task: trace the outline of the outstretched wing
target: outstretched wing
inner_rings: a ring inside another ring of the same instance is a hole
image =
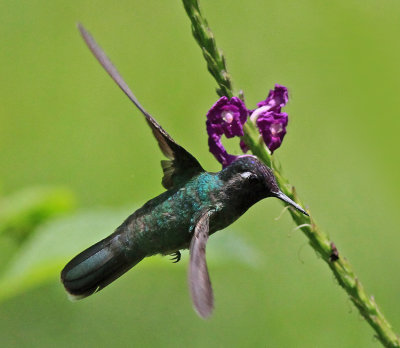
[[[195,229],[191,242],[190,247],[189,281],[190,291],[194,307],[197,312],[202,318],[206,318],[210,316],[213,310],[214,304],[213,292],[206,262],[206,245],[209,234],[209,215],[206,211],[200,218],[197,223]]]
[[[145,109],[143,108],[117,70],[104,52],[85,28],[79,22],[78,27],[85,42],[98,61],[122,90],[134,104],[144,115],[163,153],[170,161],[162,161],[162,166],[164,174],[162,181],[163,186],[168,190],[178,184],[186,181],[195,175],[204,171],[198,161],[188,152],[174,141],[171,137]]]

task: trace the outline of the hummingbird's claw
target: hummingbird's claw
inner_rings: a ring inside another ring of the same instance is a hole
[[[179,250],[170,255],[172,256],[171,261],[173,261],[173,263],[177,263],[179,262],[181,258],[181,254]]]

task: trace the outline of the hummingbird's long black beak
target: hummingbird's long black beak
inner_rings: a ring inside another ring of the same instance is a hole
[[[299,211],[307,216],[309,216],[309,214],[300,206],[283,193],[280,190],[278,193],[274,193],[274,196],[285,202],[289,204],[295,208]]]

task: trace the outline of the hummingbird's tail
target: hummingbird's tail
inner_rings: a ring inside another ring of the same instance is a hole
[[[115,280],[143,259],[146,255],[139,251],[127,250],[127,247],[123,243],[121,234],[115,233],[85,250],[72,259],[64,268],[61,273],[61,280],[69,296],[72,300],[78,300],[86,297],[102,289]]]

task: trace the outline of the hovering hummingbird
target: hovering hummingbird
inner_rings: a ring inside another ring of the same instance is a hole
[[[191,295],[195,310],[201,317],[206,318],[212,313],[214,299],[206,262],[206,245],[209,235],[228,226],[236,220],[258,201],[268,197],[276,197],[286,202],[304,214],[308,215],[306,211],[281,192],[272,171],[255,157],[250,155],[240,156],[232,163],[219,172],[215,173],[206,172],[195,158],[175,141],[140,104],[117,70],[89,33],[79,23],[78,27],[84,40],[96,58],[112,78],[144,116],[154,135],[162,152],[169,159],[161,161],[163,172],[162,184],[167,191],[150,200],[126,219],[111,235],[90,247],[72,259],[61,272],[61,279],[66,290],[72,299],[81,299],[101,290],[146,257],[157,254],[174,255],[175,262],[180,261],[180,250],[189,248],[190,256],[188,277]]]

